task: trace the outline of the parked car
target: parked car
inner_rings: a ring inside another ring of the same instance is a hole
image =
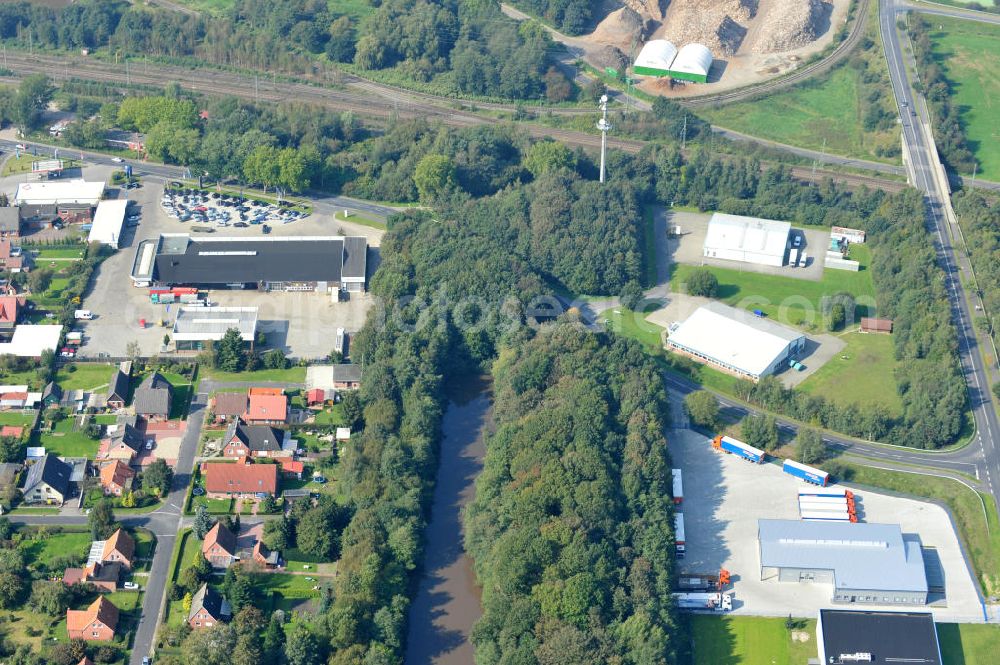
[[[122,163],[125,161],[120,157],[119,157],[115,156],[117,157],[112,157],[111,161],[115,163]]]
[[[248,226],[250,225],[245,222],[241,221],[233,224],[234,227],[239,228],[245,228],[250,227]]]
[[[140,588],[139,585],[133,582],[127,582],[123,583],[123,589],[128,590],[137,590]]]

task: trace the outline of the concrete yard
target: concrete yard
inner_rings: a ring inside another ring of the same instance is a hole
[[[150,302],[147,289],[132,287],[130,276],[136,249],[141,240],[157,237],[161,233],[190,233],[190,223],[183,223],[166,215],[159,203],[163,192],[163,185],[148,179],[142,188],[130,192],[130,197],[141,206],[141,224],[123,233],[121,250],[103,262],[96,272],[93,286],[83,305],[95,314],[94,320],[77,323],[85,334],[81,354],[87,357],[97,357],[104,354],[114,357],[124,357],[128,343],[138,342],[142,354],[152,355],[160,352],[164,335],[170,333],[176,306],[155,305]],[[266,293],[258,291],[210,291],[209,299],[221,306],[259,306],[259,329],[267,335],[266,348],[282,348],[292,357],[313,359],[325,356],[332,350],[332,330],[341,326],[351,333],[361,328],[373,299],[370,295],[353,293],[346,302],[333,303],[328,296],[312,293]],[[369,244],[369,278],[378,262],[377,249],[384,232],[374,228],[333,219],[330,215],[313,214],[308,218],[287,224],[273,225],[272,236],[353,234],[367,236]],[[260,226],[219,228],[214,235],[261,237]],[[147,319],[147,328],[140,328],[139,319]]]
[[[797,490],[802,484],[773,464],[755,465],[713,450],[704,435],[685,429],[668,431],[668,439],[675,466],[684,470],[684,496],[682,510],[685,516],[687,556],[678,562],[680,571],[712,573],[723,567],[733,574],[734,613],[744,615],[812,617],[820,607],[831,607],[832,586],[824,584],[781,583],[772,578],[761,582],[757,541],[757,518],[798,519]],[[904,535],[918,534],[924,548],[937,548],[945,578],[946,601],[922,607],[887,605],[840,605],[836,607],[859,607],[889,609],[929,609],[938,621],[959,622],[982,622],[983,611],[971,571],[962,554],[957,536],[946,511],[934,504],[858,490],[859,516],[863,521],[875,523],[900,523]]]
[[[711,213],[694,213],[659,209],[666,218],[667,228],[681,226],[681,236],[668,238],[668,262],[692,265],[707,265],[737,270],[815,281],[822,280],[825,261],[825,249],[829,242],[829,231],[821,229],[802,229],[793,227],[790,233],[803,237],[802,249],[808,256],[807,267],[792,267],[787,264],[781,267],[775,267],[746,262],[703,257],[704,245]],[[793,248],[788,251],[794,256],[798,249]]]

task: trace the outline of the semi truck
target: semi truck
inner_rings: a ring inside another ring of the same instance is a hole
[[[720,612],[728,612],[732,610],[732,596],[727,593],[699,593],[674,593],[672,594],[679,608],[690,610],[704,610]]]
[[[731,575],[729,571],[725,569],[721,569],[718,574],[696,573],[680,573],[676,581],[676,590],[680,592],[708,592],[723,591],[731,582]]]
[[[798,489],[798,494],[800,498],[805,496],[828,497],[853,497],[853,493],[845,488],[841,487],[804,487]]]
[[[683,501],[682,469],[672,469],[673,491],[672,490],[674,504],[681,504]]]
[[[717,450],[736,455],[744,459],[754,463],[764,463],[767,454],[764,451],[727,436],[716,436],[712,441],[712,446]]]
[[[857,522],[857,517],[844,512],[820,511],[800,511],[800,518],[804,521],[819,521],[842,522]]]
[[[810,483],[821,486],[826,486],[829,482],[829,473],[800,463],[795,461],[786,459],[783,463],[782,468],[784,472],[788,474]]]
[[[684,517],[682,513],[675,513],[674,519],[676,556],[678,558],[683,558],[686,550],[685,542],[684,523]]]

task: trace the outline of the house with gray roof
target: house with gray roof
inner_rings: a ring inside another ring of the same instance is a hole
[[[109,383],[109,388],[106,401],[108,408],[117,409],[123,409],[127,401],[130,387],[130,376],[119,369],[116,369]]]
[[[923,605],[927,603],[928,584],[919,537],[903,534],[898,524],[888,524],[759,519],[758,524],[758,541],[761,580],[776,579],[780,582],[819,583],[829,584],[833,586],[832,602],[845,604],[858,603],[882,605]]]
[[[212,626],[221,621],[229,620],[231,613],[231,609],[229,604],[219,592],[204,583],[191,599],[191,607],[188,617],[188,622],[191,628],[195,629]]]
[[[70,484],[73,468],[52,454],[46,454],[43,458],[29,467],[22,491],[26,503],[62,504],[69,495],[70,491]]]
[[[133,402],[133,406],[136,414],[144,417],[148,420],[165,420],[169,418],[172,400],[172,385],[158,372],[152,372],[140,385],[136,390]]]

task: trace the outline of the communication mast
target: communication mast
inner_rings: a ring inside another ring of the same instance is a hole
[[[600,100],[600,108],[602,112],[602,117],[597,124],[597,128],[602,132],[601,150],[600,173],[599,181],[604,184],[605,180],[606,145],[607,137],[607,132],[611,130],[612,126],[607,119],[607,111],[608,97],[605,93]]]

